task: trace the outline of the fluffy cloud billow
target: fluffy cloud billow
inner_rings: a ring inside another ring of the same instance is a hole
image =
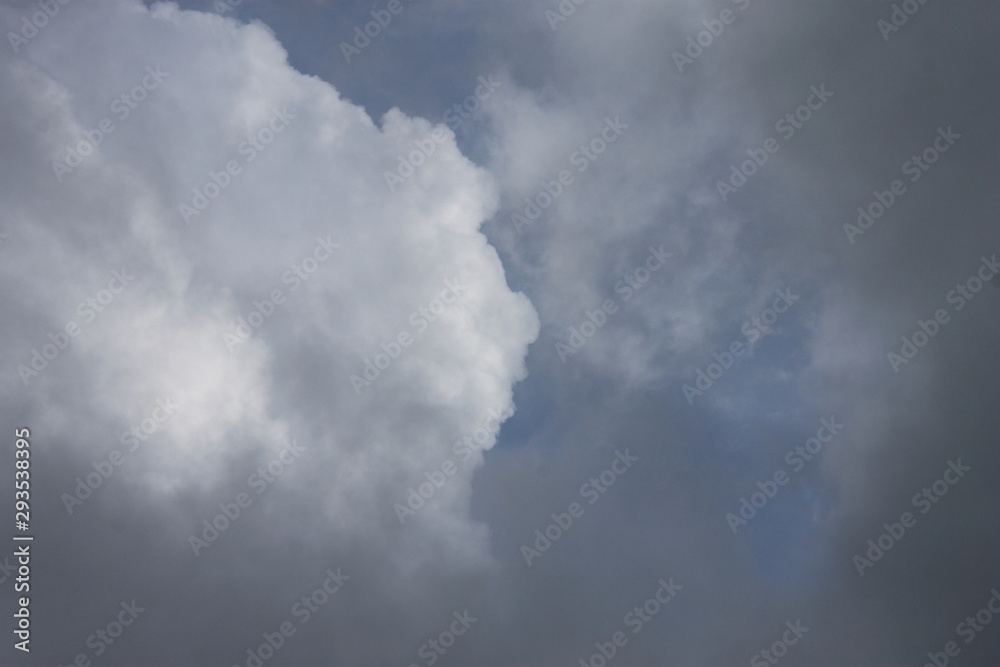
[[[122,453],[110,479],[79,503],[39,501],[52,514],[46,521],[73,536],[119,493],[196,507],[187,530],[180,520],[154,538],[183,558],[187,533],[201,534],[199,510],[209,519],[247,477],[248,461],[266,464],[294,440],[305,452],[268,490],[290,515],[283,523],[319,521],[341,548],[346,569],[358,572],[374,551],[387,562],[404,558],[409,568],[439,567],[442,560],[473,569],[489,563],[488,541],[469,513],[469,486],[476,462],[463,467],[421,514],[419,533],[394,526],[393,504],[448,455],[456,439],[475,430],[491,410],[513,411],[512,386],[525,376],[524,355],[539,326],[528,298],[509,289],[497,255],[478,228],[498,205],[491,177],[459,153],[450,130],[391,111],[377,122],[322,81],[295,71],[269,29],[163,4],[105,2],[66,5],[16,54],[2,52],[5,220],[3,249],[5,402],[9,420],[29,422],[43,461],[62,459],[66,467],[60,495],[71,494],[115,449]],[[389,193],[381,174],[433,133],[438,148],[409,183]],[[234,527],[197,558],[209,560],[229,541],[247,540]],[[3,7],[5,28],[15,30],[22,12]],[[243,522],[264,521],[267,508],[249,507]],[[367,377],[363,391],[355,391],[351,376]],[[162,399],[177,406],[167,414],[156,408]],[[382,582],[365,583],[376,596]],[[253,548],[275,549],[266,539]]]

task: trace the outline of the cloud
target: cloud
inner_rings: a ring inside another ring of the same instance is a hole
[[[543,4],[412,2],[348,65],[338,45],[379,8],[363,3],[243,3],[234,11],[249,23],[154,3],[73,0],[17,49],[0,49],[0,248],[5,422],[32,429],[39,619],[59,633],[35,654],[47,663],[69,664],[93,632],[135,599],[145,611],[100,658],[106,664],[241,664],[288,618],[294,625],[272,664],[427,664],[426,650],[460,617],[477,619],[439,658],[441,664],[573,664],[592,655],[665,580],[684,587],[615,657],[624,664],[736,664],[774,644],[790,621],[811,628],[788,652],[787,664],[903,664],[942,646],[958,621],[981,607],[995,581],[991,478],[995,469],[995,289],[984,287],[959,310],[946,297],[995,252],[994,198],[983,184],[995,168],[994,65],[981,57],[990,12],[980,7],[928,4],[886,42],[876,24],[892,7],[841,3],[582,3],[552,31]],[[949,124],[962,137],[853,244],[842,227],[902,173],[901,165]],[[862,578],[852,560],[957,458],[972,469]],[[726,519],[812,437],[824,417],[845,427],[734,535]],[[942,306],[952,319],[896,374],[885,358]],[[747,350],[692,406],[681,391],[737,341]],[[739,15],[682,72],[672,56],[727,8]],[[529,569],[521,550],[575,501],[585,508]],[[723,201],[716,185],[776,135],[781,146]],[[823,86],[834,94],[789,138],[777,124]],[[626,449],[638,461],[591,505],[584,495]],[[743,325],[771,309],[779,289],[798,299],[756,338]],[[484,77],[499,81],[460,127],[446,113],[473,95]],[[305,625],[293,614],[339,572],[347,576]],[[996,651],[995,635],[984,634],[962,656],[985,664]],[[0,7],[0,25],[17,32],[33,4]]]
[[[167,507],[189,502],[196,509],[186,530],[179,522],[158,538],[186,548],[185,537],[244,486],[249,471],[273,458],[292,439],[306,450],[263,499],[301,510],[328,527],[322,541],[344,544],[345,571],[375,557],[417,571],[450,563],[473,570],[490,564],[486,532],[469,515],[469,487],[476,462],[463,468],[415,521],[420,530],[399,527],[392,506],[493,410],[513,409],[512,386],[526,375],[524,357],[539,328],[529,299],[509,289],[498,256],[478,228],[498,206],[492,178],[460,154],[449,129],[392,110],[376,122],[326,83],[294,71],[270,30],[164,4],[126,2],[69,4],[19,53],[0,56],[6,142],[3,159],[6,242],[3,249],[5,401],[31,406],[21,415],[40,442],[60,443],[68,480],[94,472],[87,462],[121,449],[126,461],[115,472],[115,487]],[[388,194],[382,173],[434,131],[445,137],[411,181]],[[23,381],[16,370],[75,320],[57,357]],[[60,502],[54,525],[88,521],[111,498],[110,482],[68,517]],[[150,436],[140,426],[162,398],[177,402],[177,411]],[[106,304],[99,301],[115,270],[134,276]],[[380,366],[379,376],[357,393],[350,376],[365,377],[366,359]],[[134,425],[147,437],[133,453],[123,443]],[[52,165],[75,152],[74,169],[58,175]],[[4,26],[16,26],[21,12],[3,7]],[[393,584],[368,581],[369,595]],[[395,354],[384,368],[385,343]],[[233,530],[218,539],[240,541]],[[219,545],[198,557],[216,557]],[[402,333],[410,343],[393,348]]]

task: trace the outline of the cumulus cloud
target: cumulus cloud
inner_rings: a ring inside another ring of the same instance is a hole
[[[191,501],[210,518],[246,478],[247,461],[267,463],[293,440],[306,451],[272,487],[327,528],[323,539],[351,545],[342,555],[363,560],[369,551],[417,570],[450,562],[473,569],[490,561],[483,528],[469,517],[469,486],[481,456],[461,468],[407,530],[399,526],[392,505],[451,454],[454,442],[479,427],[490,411],[513,411],[512,386],[526,375],[524,353],[538,333],[537,315],[525,295],[509,290],[497,255],[478,228],[498,205],[492,178],[458,152],[451,130],[392,110],[378,120],[339,96],[329,84],[293,70],[271,30],[165,4],[116,3],[66,5],[20,53],[3,52],[4,159],[7,242],[3,248],[5,401],[26,406],[20,414],[48,455],[67,458],[69,479],[95,471],[87,463],[123,451],[115,482],[164,505]],[[382,174],[434,133],[436,150],[406,183],[389,193]],[[52,502],[54,527],[96,510],[101,488],[71,515]],[[161,398],[177,406],[163,423],[147,420]],[[5,6],[4,25],[15,30],[22,13]],[[139,425],[140,448],[124,434]],[[186,546],[181,526],[169,534]],[[479,450],[494,445],[496,428]],[[200,534],[196,519],[187,532]]]

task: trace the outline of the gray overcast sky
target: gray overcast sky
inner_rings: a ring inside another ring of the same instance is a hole
[[[12,536],[30,534],[30,590],[17,590],[17,542],[0,551],[0,608],[9,621],[0,665],[238,666],[313,665],[863,666],[1000,664],[998,335],[998,4],[986,0],[869,2],[768,0],[263,1],[11,0],[0,2],[0,308],[3,438],[0,489]],[[30,528],[15,527],[15,483],[29,477]],[[30,653],[17,648],[18,609],[30,594]],[[15,477],[18,448],[30,451],[30,476]]]

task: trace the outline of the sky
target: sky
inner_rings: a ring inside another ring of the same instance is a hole
[[[5,665],[236,666],[860,666],[1000,664],[1000,491],[998,166],[998,5],[984,0],[812,0],[344,0],[182,0],[0,0],[0,421],[4,425],[0,486],[11,539],[0,554]]]

